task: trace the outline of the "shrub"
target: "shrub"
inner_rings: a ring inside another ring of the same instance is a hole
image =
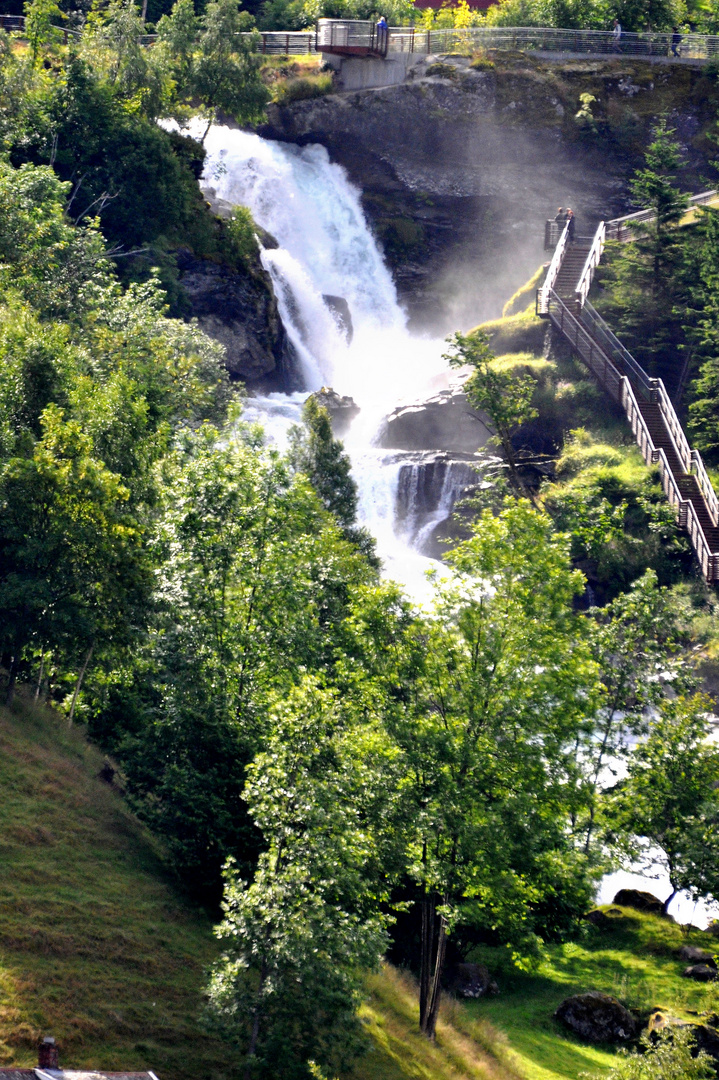
[[[334,86],[334,78],[332,73],[328,72],[289,80],[277,84],[273,92],[273,101],[279,105],[287,105],[296,101],[305,100],[319,97],[332,93]]]

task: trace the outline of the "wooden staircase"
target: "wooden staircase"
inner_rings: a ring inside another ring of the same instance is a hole
[[[575,298],[575,292],[583,270],[593,239],[581,237],[573,244],[568,245],[558,274],[554,286],[554,292],[567,303],[573,302]]]

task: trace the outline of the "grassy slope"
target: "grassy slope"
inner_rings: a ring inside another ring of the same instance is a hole
[[[229,1077],[236,1075],[231,1050],[203,1033],[198,1025],[204,970],[217,950],[209,918],[191,908],[174,890],[151,838],[127,810],[120,795],[97,777],[104,759],[78,732],[49,711],[30,709],[20,701],[11,713],[0,709],[0,1064],[35,1065],[35,1043],[42,1033],[58,1037],[65,1065],[116,1068],[148,1067],[172,1077]]]
[[[36,1042],[41,1035],[53,1034],[61,1044],[61,1061],[66,1067],[151,1068],[165,1080],[229,1080],[240,1075],[234,1050],[205,1033],[199,1021],[205,969],[218,951],[210,918],[187,903],[167,875],[158,846],[125,806],[120,794],[97,777],[104,760],[82,735],[51,711],[30,707],[20,696],[12,712],[0,707],[0,1065],[36,1065]],[[490,1032],[462,1012],[454,1026],[450,1010],[445,1012],[434,1047],[416,1031],[416,1006],[411,985],[389,969],[369,979],[367,1004],[362,1008],[372,1048],[351,1076],[355,1080],[511,1080],[514,1074],[483,1048],[493,1044]]]
[[[539,969],[531,974],[508,971],[506,962],[501,961],[499,951],[488,950],[481,958],[496,970],[501,992],[496,998],[467,1005],[467,1011],[486,1020],[503,1033],[518,1056],[518,1066],[529,1080],[575,1080],[583,1072],[604,1074],[615,1054],[609,1047],[593,1047],[568,1037],[551,1016],[565,996],[592,989],[606,991],[646,1014],[655,1008],[692,1020],[692,1013],[717,1012],[717,988],[682,978],[685,965],[676,955],[683,944],[694,944],[713,952],[719,945],[715,937],[697,929],[685,930],[672,921],[645,915],[630,909],[611,907],[611,928],[600,930],[588,924],[580,941],[548,947]]]

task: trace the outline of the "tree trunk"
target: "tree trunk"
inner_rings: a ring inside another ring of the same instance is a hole
[[[86,671],[94,649],[94,642],[89,649],[77,680],[72,700],[68,723],[72,725],[73,721],[77,700]]]
[[[431,969],[433,954],[433,945],[435,917],[435,906],[433,898],[426,894],[422,901],[421,910],[422,921],[421,930],[420,983],[419,993],[420,997],[420,1030],[424,1031],[426,1026],[430,993]]]
[[[144,28],[146,23],[147,13],[148,0],[143,0],[142,7],[141,16],[141,20]]]
[[[663,903],[662,910],[662,915],[667,915],[669,906],[671,902],[677,894],[679,890],[674,887],[671,893]]]
[[[40,665],[36,689],[34,697],[34,701],[37,702],[39,698],[44,674],[44,646],[41,655]]]
[[[437,939],[436,959],[430,995],[429,1005],[424,1033],[431,1041],[435,1040],[437,1022],[441,998],[441,983],[446,953],[446,943],[447,939],[445,918],[441,915]]]
[[[11,659],[8,684],[6,689],[5,700],[5,704],[8,708],[12,705],[19,666],[20,656],[20,650],[16,648]]]
[[[244,1080],[251,1080],[252,1075],[253,1059],[255,1058],[260,1026],[261,1010],[261,997],[263,988],[267,973],[266,961],[263,961],[260,972],[258,985],[256,995],[256,1001],[253,1018],[244,1076]]]

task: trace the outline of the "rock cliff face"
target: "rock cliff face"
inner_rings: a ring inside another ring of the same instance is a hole
[[[598,221],[629,210],[627,179],[646,141],[650,123],[667,110],[689,154],[691,168],[685,174],[686,186],[698,189],[701,162],[710,144],[702,145],[703,112],[714,108],[717,91],[699,87],[700,71],[652,67],[620,60],[542,64],[519,55],[497,58],[496,65],[474,70],[466,58],[452,57],[418,66],[411,81],[383,89],[341,93],[270,109],[270,122],[260,130],[264,136],[298,143],[321,142],[362,190],[366,211],[383,246],[415,329],[444,333],[496,316],[504,302],[546,258],[542,248],[543,221],[560,205],[574,208],[581,233],[593,231]],[[583,128],[575,118],[581,92],[590,92],[596,97],[594,129]]]
[[[295,389],[295,377],[293,373],[293,350],[280,319],[270,279],[260,268],[251,272],[238,272],[218,263],[194,257],[190,252],[185,251],[178,254],[180,282],[189,303],[192,316],[196,317],[202,330],[226,347],[226,366],[231,374],[240,378],[252,387],[288,390]]]

